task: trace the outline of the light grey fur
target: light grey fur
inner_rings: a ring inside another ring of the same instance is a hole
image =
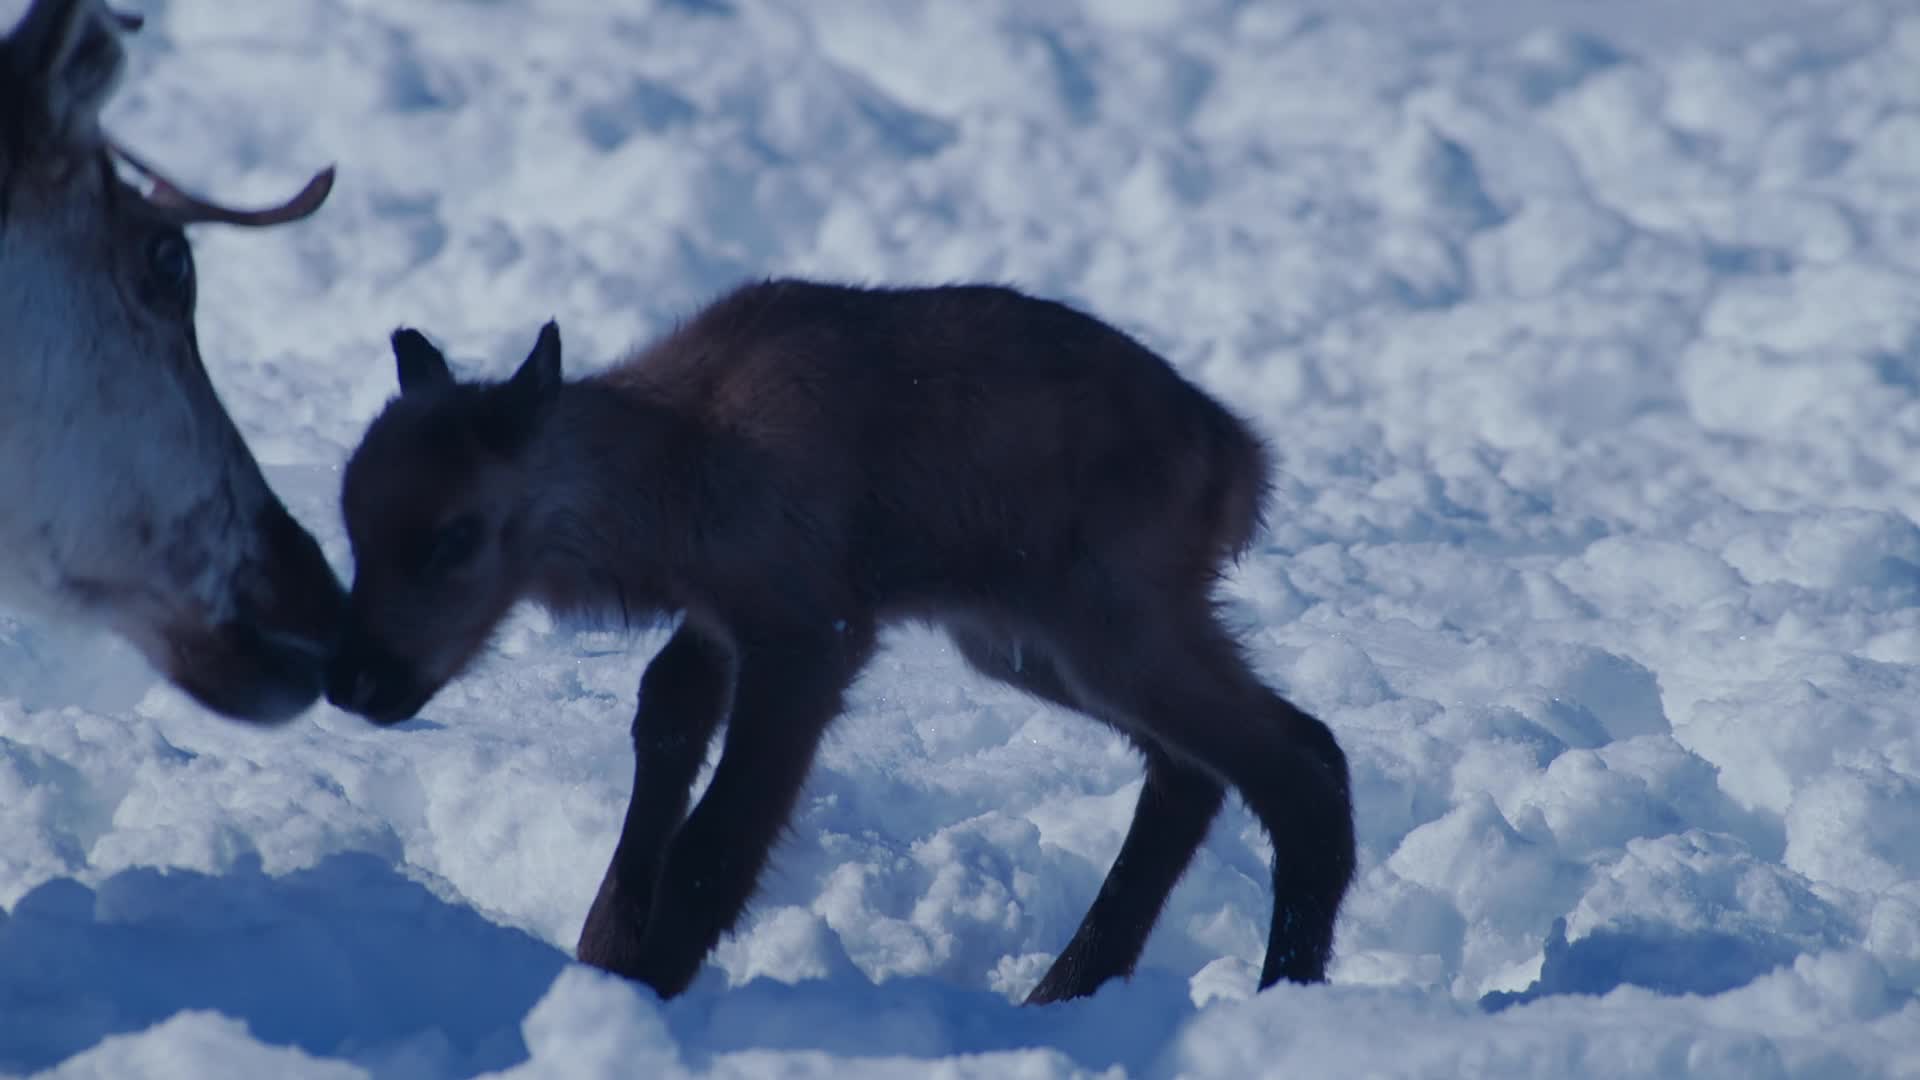
[[[103,625],[126,638],[171,676],[200,663],[194,643],[243,614],[242,593],[258,586],[259,567],[274,558],[262,526],[278,503],[204,371],[194,335],[192,288],[157,299],[152,293],[151,243],[177,224],[114,171],[98,118],[123,70],[122,19],[98,0],[35,0],[0,55],[0,290],[0,605]]]

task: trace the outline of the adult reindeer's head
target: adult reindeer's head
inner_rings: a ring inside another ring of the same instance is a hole
[[[315,543],[277,500],[209,382],[194,335],[195,269],[183,227],[198,221],[260,226],[304,218],[321,204],[331,183],[329,170],[282,206],[250,211],[229,209],[188,195],[104,137],[98,118],[124,66],[120,34],[139,25],[95,0],[37,0],[0,46],[0,600],[101,620],[138,646],[167,677],[216,712],[265,723],[288,718],[314,701],[343,609],[342,592]]]

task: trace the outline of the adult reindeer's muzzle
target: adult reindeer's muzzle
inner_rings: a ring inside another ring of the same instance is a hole
[[[230,619],[173,636],[169,642],[172,659],[170,677],[205,706],[232,718],[269,724],[287,721],[317,701],[324,690],[327,664],[342,631],[347,597],[313,538],[274,499],[259,520],[260,556],[242,567],[235,583],[235,613]]]

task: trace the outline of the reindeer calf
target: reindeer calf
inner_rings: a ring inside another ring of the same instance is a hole
[[[1216,618],[1211,590],[1257,529],[1270,466],[1265,448],[1234,416],[1121,331],[1060,304],[986,286],[883,290],[778,280],[737,289],[659,342],[597,376],[563,383],[558,328],[550,322],[519,371],[503,383],[456,382],[438,350],[412,329],[393,334],[401,393],[371,425],[347,467],[341,500],[356,564],[349,629],[329,672],[328,698],[381,724],[409,718],[467,664],[514,601],[527,596],[557,611],[682,614],[681,624],[644,672],[633,729],[636,772],[623,830],[578,944],[579,959],[677,995],[743,911],[829,726],[886,621],[921,620],[942,626],[978,671],[1117,728],[1144,754],[1147,776],[1131,828],[1093,906],[1028,1003],[1079,997],[1132,970],[1151,928],[1232,785],[1264,826],[1275,848],[1273,917],[1260,983],[1323,980],[1338,907],[1354,869],[1354,840],[1346,760],[1328,729],[1262,684]],[[690,787],[723,718],[728,732],[710,788],[689,815]]]

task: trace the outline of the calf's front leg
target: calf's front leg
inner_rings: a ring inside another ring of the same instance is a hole
[[[580,936],[575,954],[581,962],[612,971],[631,971],[637,963],[655,884],[668,843],[685,814],[692,786],[716,729],[727,710],[732,671],[731,652],[724,644],[684,623],[650,662],[642,678],[632,733],[635,756],[633,788],[620,837]]]
[[[616,969],[653,987],[664,998],[683,992],[718,939],[734,926],[751,898],[771,850],[796,803],[823,733],[841,710],[844,692],[871,651],[872,628],[848,626],[824,635],[789,635],[740,648],[733,704],[723,751],[708,790],[672,840],[658,879],[646,930],[633,963]]]

